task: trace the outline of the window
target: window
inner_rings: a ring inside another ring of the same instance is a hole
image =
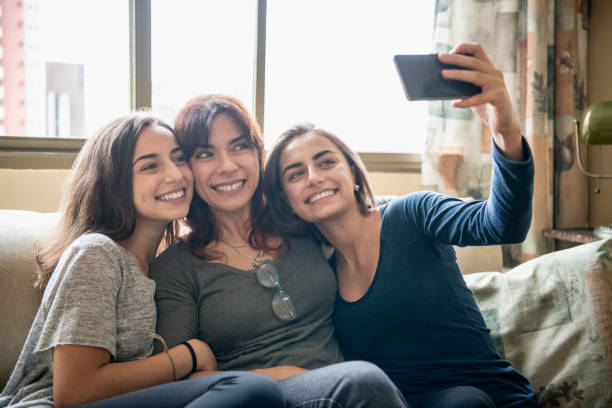
[[[250,108],[252,105],[254,82],[253,72],[255,64],[257,2],[241,0],[219,0],[213,1],[191,0],[153,0],[151,4],[152,94],[152,109],[172,124],[176,111],[181,108],[187,100],[197,95],[208,93],[224,93],[237,97]]]
[[[302,1],[270,0],[268,4],[267,31],[265,126],[267,142],[295,123],[302,121],[309,121],[335,133],[360,152],[421,152],[426,126],[427,102],[407,102],[392,60],[395,54],[431,53],[434,10],[434,1],[401,1],[359,2],[348,0],[306,0]]]
[[[392,61],[393,55],[401,53],[427,53],[431,51],[435,1],[386,0],[379,2],[358,2],[346,0],[133,0],[126,1],[26,0],[20,2],[2,2],[0,25],[4,35],[0,42],[3,53],[0,64],[5,76],[0,82],[6,92],[0,101],[6,117],[0,121],[0,135],[86,138],[108,120],[140,106],[148,106],[171,123],[177,111],[188,99],[199,94],[214,92],[231,94],[242,100],[263,123],[267,147],[284,130],[297,122],[310,121],[337,134],[361,152],[397,154],[377,161],[398,163],[404,159],[397,153],[422,152],[427,103],[406,101]],[[0,138],[0,156],[5,146],[15,144]],[[9,27],[4,23],[9,20],[21,22]]]

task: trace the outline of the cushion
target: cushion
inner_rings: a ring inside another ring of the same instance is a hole
[[[612,239],[599,241],[544,255],[516,267],[505,273],[492,272],[471,274],[464,277],[482,311],[494,341],[500,353],[531,381],[542,407],[612,407]]]
[[[0,277],[0,308],[2,315],[0,323],[0,388],[3,388],[18,357],[39,305],[42,293],[33,286],[36,278],[36,267],[33,251],[35,241],[41,239],[48,230],[56,224],[58,217],[57,213],[44,213],[15,210],[0,210]]]
[[[502,271],[504,267],[503,264],[502,247],[499,245],[493,245],[489,246],[468,246],[464,247],[454,246],[458,264],[463,274],[468,274],[476,272],[497,271]]]

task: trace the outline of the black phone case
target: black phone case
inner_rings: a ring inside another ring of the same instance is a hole
[[[409,100],[425,100],[458,99],[469,97],[481,92],[481,88],[473,84],[461,81],[444,79],[441,75],[441,69],[465,69],[459,66],[444,64],[439,61],[437,54],[426,54],[424,55],[394,55],[394,62],[399,74],[405,94]]]

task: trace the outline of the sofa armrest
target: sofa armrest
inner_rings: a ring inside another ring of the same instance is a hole
[[[36,275],[36,267],[33,250],[34,243],[45,235],[48,230],[57,223],[57,214],[15,210],[0,210],[0,271],[0,336],[0,388],[3,388],[16,362],[33,320],[39,306],[42,292],[34,287]]]

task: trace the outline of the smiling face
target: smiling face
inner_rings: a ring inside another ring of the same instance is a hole
[[[213,213],[232,213],[249,211],[252,197],[259,183],[259,161],[256,149],[252,145],[247,131],[242,129],[231,116],[225,113],[221,113],[212,120],[209,133],[208,144],[196,147],[190,160],[190,164],[195,178],[195,189],[197,193],[209,206]]]
[[[316,133],[310,132],[295,138],[286,145],[280,157],[280,173],[284,193],[291,208],[303,220],[316,224],[338,216],[352,209],[358,211],[357,202],[354,192],[355,183],[353,169],[337,146],[327,138]]]
[[[177,144],[174,135],[165,127],[154,125],[144,129],[139,136],[135,147],[133,163],[133,197],[137,223],[145,221],[153,221],[165,226],[170,221],[185,217],[188,211],[193,192],[193,177],[184,155]]]

